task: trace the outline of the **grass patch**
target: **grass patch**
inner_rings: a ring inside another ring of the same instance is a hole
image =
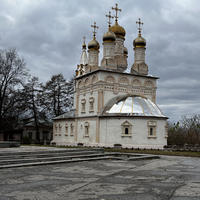
[[[147,154],[164,155],[178,156],[195,157],[200,157],[200,152],[182,151],[172,151],[174,152],[159,150],[126,150],[122,149],[124,150],[110,149],[105,149],[106,152],[116,152],[133,153],[138,153]]]
[[[132,150],[128,150],[122,149],[123,150],[117,149],[105,149],[105,152],[113,152],[130,153],[137,153],[146,154],[163,155],[177,156],[194,157],[200,157],[200,152],[194,151],[172,151],[174,152],[159,150],[135,150],[137,149]],[[87,148],[89,149],[94,147],[86,147],[68,146],[55,146],[45,145],[47,146],[41,145],[20,145],[23,146],[31,146],[46,147],[63,148]]]

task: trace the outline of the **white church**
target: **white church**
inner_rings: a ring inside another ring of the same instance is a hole
[[[121,11],[116,3],[116,6],[111,8],[116,11],[115,20],[115,24],[111,26],[110,19],[113,18],[110,14],[105,16],[109,18],[109,25],[108,30],[103,36],[103,57],[99,63],[99,51],[100,47],[99,43],[96,39],[96,22],[92,26],[94,30],[93,38],[86,48],[85,39],[82,48],[82,53],[79,65],[77,65],[76,76],[74,84],[74,106],[72,110],[58,117],[54,118],[53,131],[53,141],[57,145],[76,145],[81,142],[84,146],[107,147],[112,147],[116,144],[120,144],[124,147],[143,148],[158,148],[162,149],[167,143],[167,139],[168,135],[167,130],[167,118],[156,104],[156,80],[159,78],[148,74],[148,66],[145,62],[146,41],[141,35],[141,25],[144,25],[140,20],[137,22],[139,26],[139,35],[133,40],[134,62],[131,68],[127,68],[128,51],[124,44],[126,32],[124,28],[118,24],[118,12]]]

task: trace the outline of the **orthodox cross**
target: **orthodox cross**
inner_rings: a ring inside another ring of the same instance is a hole
[[[86,37],[84,35],[83,40],[83,41],[85,45],[85,41]]]
[[[117,17],[118,19],[117,12],[117,11],[121,11],[119,12],[123,11],[120,9],[119,10],[117,6],[118,6],[117,2],[115,5],[116,5],[115,9],[114,7],[111,7],[111,9],[116,11],[116,15],[114,17],[116,18],[115,21],[117,22]]]
[[[109,23],[109,27],[110,29],[111,25],[110,19],[115,17],[111,16],[111,12],[108,13],[110,14],[105,16],[109,18],[108,25]]]
[[[97,28],[98,29],[100,27],[96,26],[96,22],[93,23],[95,24],[90,26],[94,28],[93,35],[95,40],[95,33],[96,33],[95,29]]]
[[[139,21],[137,21],[136,20],[136,24],[139,24],[139,29],[138,27],[139,33],[140,35],[141,33],[141,29],[140,25],[143,25],[143,22],[140,21],[141,19],[139,17]]]

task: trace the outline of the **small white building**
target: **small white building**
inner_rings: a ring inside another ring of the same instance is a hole
[[[137,38],[133,40],[134,54],[134,62],[129,70],[127,67],[128,50],[124,45],[126,31],[118,24],[117,17],[117,11],[119,11],[116,3],[115,11],[116,9],[115,24],[110,27],[110,22],[108,30],[103,36],[103,57],[99,67],[99,50],[100,46],[95,37],[96,24],[94,24],[94,36],[88,45],[88,52],[86,52],[86,46],[84,41],[80,63],[77,67],[76,73],[76,77],[74,85],[74,109],[54,119],[53,132],[53,141],[58,145],[76,145],[81,142],[86,146],[98,146],[113,147],[114,144],[120,144],[124,147],[161,148],[167,144],[167,118],[162,112],[156,104],[156,80],[159,78],[148,74],[148,66],[145,62],[146,41],[141,35],[141,23],[140,18],[138,22],[139,26],[139,33]],[[111,18],[110,13],[107,17]]]

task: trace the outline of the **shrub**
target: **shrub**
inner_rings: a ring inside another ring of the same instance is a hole
[[[22,144],[31,144],[31,139],[27,137],[22,137]]]

